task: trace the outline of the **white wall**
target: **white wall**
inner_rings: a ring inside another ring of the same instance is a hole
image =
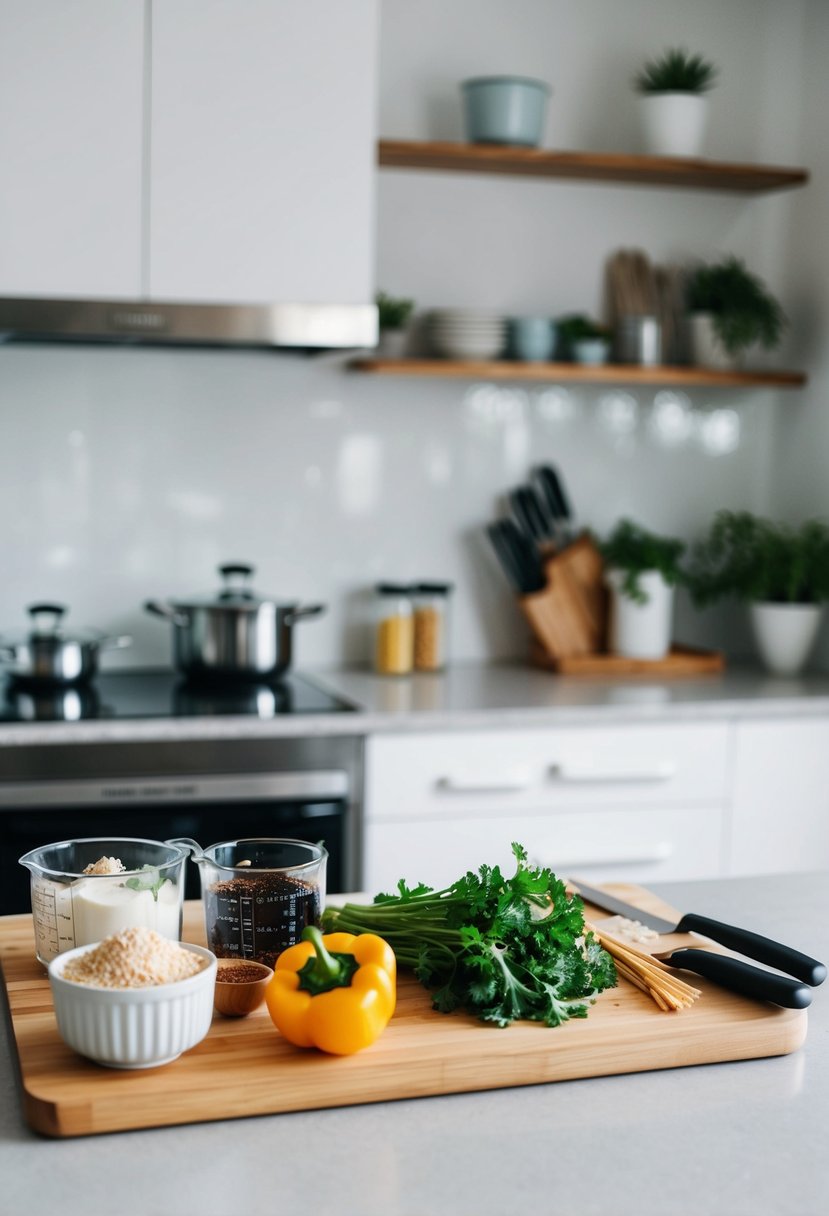
[[[22,624],[23,605],[38,597],[70,603],[73,621],[134,633],[134,649],[118,657],[119,665],[166,662],[168,629],[140,611],[146,596],[209,591],[218,561],[241,557],[257,563],[259,588],[284,599],[325,600],[328,617],[300,628],[296,661],[306,667],[363,658],[365,591],[377,578],[447,577],[456,581],[454,654],[468,659],[524,653],[525,629],[480,531],[504,491],[546,458],[562,469],[581,520],[604,530],[623,512],[655,528],[691,536],[720,505],[771,510],[781,448],[776,421],[818,412],[817,395],[753,393],[694,393],[690,400],[699,429],[681,448],[662,447],[647,427],[654,394],[635,391],[636,428],[619,434],[606,425],[609,394],[583,388],[564,394],[434,381],[375,379],[346,371],[338,358],[313,359],[258,353],[47,347],[0,348],[0,629]],[[822,61],[829,46],[829,31],[818,1],[728,0],[426,0],[383,0],[379,131],[388,137],[461,137],[458,81],[469,75],[506,71],[542,76],[554,86],[545,144],[565,148],[637,150],[638,136],[630,77],[645,56],[680,42],[715,58],[723,80],[713,96],[712,156],[815,166],[814,185],[795,195],[737,198],[712,194],[385,171],[378,175],[377,283],[391,293],[414,296],[419,306],[475,305],[507,311],[600,311],[602,263],[618,247],[640,245],[656,260],[736,251],[802,314],[808,297],[787,267],[793,242],[806,269],[810,256],[794,235],[796,213],[816,238],[827,185],[818,171]],[[681,604],[678,630],[685,639],[742,642],[735,616],[696,615]],[[717,455],[702,440],[714,409],[732,410],[741,427],[738,447]],[[820,368],[816,342],[798,342],[778,358]],[[800,96],[790,83],[808,78],[803,146],[799,146]],[[792,508],[807,510],[820,480],[816,472]],[[820,263],[811,269],[811,299],[825,300]]]

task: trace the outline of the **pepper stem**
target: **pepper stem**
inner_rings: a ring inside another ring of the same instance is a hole
[[[302,940],[308,941],[313,945],[316,955],[315,959],[309,961],[311,965],[307,964],[303,970],[306,977],[316,986],[324,988],[337,986],[341,979],[344,968],[341,962],[329,952],[323,942],[321,933],[315,925],[307,925],[301,934]]]
[[[330,952],[324,943],[318,927],[310,925],[303,929],[302,939],[311,943],[315,951],[297,972],[299,979],[299,988],[314,995],[319,995],[338,987],[349,987],[359,965],[353,954],[346,952]]]

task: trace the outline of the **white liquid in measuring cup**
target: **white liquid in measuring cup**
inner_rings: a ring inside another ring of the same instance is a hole
[[[155,897],[150,889],[135,890],[127,887],[119,876],[111,881],[100,878],[82,879],[72,884],[72,904],[76,946],[97,942],[125,928],[147,927],[172,940],[178,940],[180,929],[180,909],[179,888],[168,879],[163,882]]]

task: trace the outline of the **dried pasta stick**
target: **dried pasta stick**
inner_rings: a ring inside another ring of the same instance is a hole
[[[650,996],[662,1011],[668,1012],[690,1007],[701,994],[700,990],[693,987],[675,975],[671,969],[659,960],[650,955],[599,931],[595,926],[585,923],[585,928],[594,934],[602,946],[613,958],[619,974]]]

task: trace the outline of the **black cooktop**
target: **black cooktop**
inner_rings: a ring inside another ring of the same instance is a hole
[[[309,678],[288,672],[277,684],[192,684],[171,671],[137,669],[117,672],[102,672],[90,685],[64,688],[23,686],[8,680],[0,692],[0,722],[108,720],[240,715],[264,719],[291,714],[333,713],[354,711],[357,707],[319,687]]]

